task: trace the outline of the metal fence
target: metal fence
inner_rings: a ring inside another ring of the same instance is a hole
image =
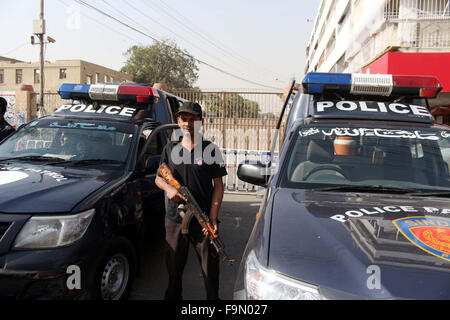
[[[248,90],[223,91],[219,90],[193,90],[180,89],[174,90],[174,94],[188,100],[198,102],[202,107],[204,115],[203,133],[206,139],[213,141],[221,148],[228,174],[224,179],[225,192],[256,192],[260,188],[254,185],[246,183],[238,179],[237,172],[239,164],[246,160],[267,162],[270,157],[270,150],[276,127],[283,105],[283,92]],[[282,137],[279,135],[274,155],[273,164],[278,163],[278,152]],[[281,133],[285,127],[285,121],[282,121]]]
[[[68,103],[68,100],[61,99],[60,95],[56,92],[45,92],[44,95],[44,110],[41,110],[41,112],[40,116],[47,115],[52,113],[58,108],[67,103]],[[34,98],[36,102],[40,101],[40,94],[38,93],[34,93],[35,97]]]
[[[245,182],[238,179],[237,172],[239,164],[247,160],[255,162],[256,161],[260,161],[263,163],[268,163],[271,156],[270,152],[266,151],[252,150],[226,149],[221,149],[227,170],[228,175],[224,177],[225,192],[256,192],[259,188],[259,187]],[[278,163],[279,152],[275,152],[273,156],[272,167],[276,167]]]
[[[188,100],[197,102],[201,105],[204,112],[204,123],[203,128],[205,137],[213,141],[220,147],[225,149],[240,150],[250,150],[269,151],[276,126],[283,104],[283,92],[248,90],[231,91],[179,89],[173,91],[174,94]]]

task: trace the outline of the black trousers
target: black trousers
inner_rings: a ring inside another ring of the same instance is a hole
[[[206,292],[206,298],[209,300],[215,300],[219,299],[219,269],[220,259],[215,249],[208,239],[203,235],[201,227],[194,217],[189,225],[189,234],[184,236],[181,232],[181,224],[166,218],[165,222],[166,232],[166,263],[169,276],[169,283],[165,295],[165,300],[182,300],[182,278],[188,255],[190,242],[194,247],[201,266]]]

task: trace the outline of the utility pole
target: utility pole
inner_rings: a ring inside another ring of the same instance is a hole
[[[40,96],[39,101],[37,105],[37,115],[40,116],[45,115],[44,102],[44,68],[45,59],[44,54],[44,45],[48,43],[53,43],[56,41],[50,37],[47,37],[48,42],[45,42],[46,26],[44,15],[44,0],[40,0],[40,14],[38,20],[33,20],[33,34],[37,36],[39,40],[40,50],[40,80],[39,78],[40,86]],[[34,36],[31,36],[31,45],[37,44],[35,42]]]
[[[44,0],[40,0],[40,22],[41,20],[44,27],[43,29],[43,33],[39,34],[40,44],[40,98],[38,112],[39,114],[44,106],[44,40],[45,30],[44,9]]]

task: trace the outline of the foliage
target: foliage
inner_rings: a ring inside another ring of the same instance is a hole
[[[158,82],[163,82],[167,84],[169,88],[191,88],[198,78],[198,68],[196,59],[190,55],[187,51],[181,49],[172,41],[165,40],[163,43],[156,43],[150,46],[136,45],[128,49],[124,56],[128,57],[125,66],[120,70],[132,76],[134,81],[138,83],[144,83],[152,85]]]
[[[202,105],[206,107],[206,114],[211,117],[243,118],[258,118],[260,111],[259,105],[257,102],[249,100],[244,98],[240,95],[235,93],[224,93],[217,94],[203,94]]]

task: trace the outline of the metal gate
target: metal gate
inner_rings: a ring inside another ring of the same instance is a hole
[[[44,107],[40,112],[40,116],[48,115],[52,113],[58,108],[67,103],[67,100],[62,99],[58,93],[56,92],[45,92],[44,97]],[[39,99],[40,94],[38,93],[34,93],[35,97],[35,101],[39,101],[40,97]]]
[[[268,91],[251,89],[245,90],[232,91],[181,89],[172,91],[175,95],[191,101],[198,102],[202,107],[204,115],[203,134],[205,138],[212,141],[221,148],[228,174],[224,179],[225,188],[227,192],[256,192],[258,187],[245,183],[237,178],[237,166],[244,160],[258,160],[265,163],[270,156],[270,150],[276,131],[276,127],[284,101],[283,92]],[[275,150],[278,151],[281,138],[279,135]],[[278,152],[275,153],[275,164],[278,158]],[[283,131],[285,122],[279,130]]]

